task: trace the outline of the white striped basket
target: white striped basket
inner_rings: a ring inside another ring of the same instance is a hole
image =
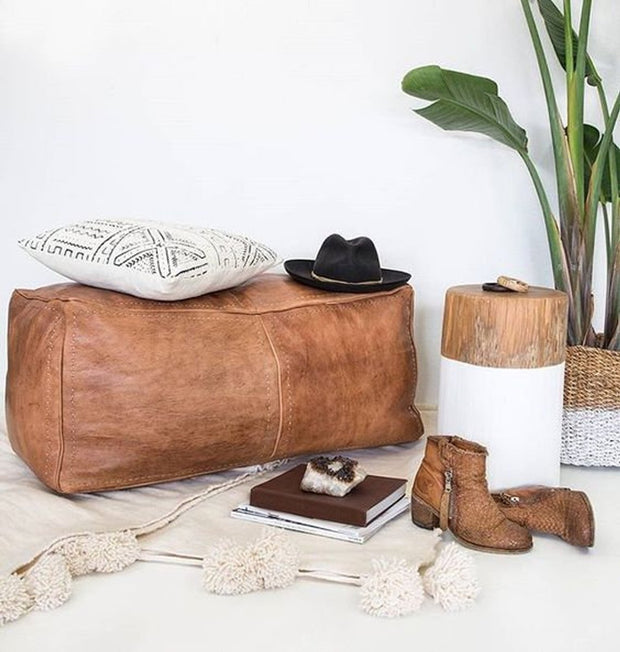
[[[562,444],[561,462],[567,464],[586,466],[620,466],[620,351],[612,351],[593,347],[573,346],[567,348],[565,375]]]

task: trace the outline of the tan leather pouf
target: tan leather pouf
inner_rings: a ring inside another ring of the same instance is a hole
[[[148,484],[313,452],[408,442],[420,437],[424,428],[414,402],[417,371],[412,332],[413,289],[406,285],[393,290],[362,295],[321,291],[295,282],[283,275],[264,274],[236,288],[182,301],[158,302],[75,284],[58,285],[36,290],[16,290],[10,302],[7,395],[7,423],[12,446],[45,484],[61,492],[95,491]]]

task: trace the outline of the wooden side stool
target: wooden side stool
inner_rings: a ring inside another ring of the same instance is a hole
[[[563,390],[568,301],[565,293],[533,286],[528,292],[485,292],[477,284],[449,288],[445,298],[441,358],[438,426],[440,434],[456,434],[486,446],[489,450],[488,475],[490,489],[495,490],[527,484],[557,485],[559,481]]]

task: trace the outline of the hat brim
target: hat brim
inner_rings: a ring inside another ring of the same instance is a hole
[[[381,283],[365,284],[347,284],[320,280],[312,276],[314,260],[293,259],[284,262],[284,267],[286,271],[292,278],[301,283],[317,288],[330,291],[349,293],[371,293],[391,290],[407,283],[412,276],[408,273],[395,270],[381,269],[382,279]]]

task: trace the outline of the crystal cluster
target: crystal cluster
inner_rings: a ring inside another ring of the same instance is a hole
[[[323,494],[340,497],[344,496],[365,479],[367,474],[357,461],[341,456],[332,457],[320,456],[311,459],[308,463],[301,484],[301,489],[308,492]]]

